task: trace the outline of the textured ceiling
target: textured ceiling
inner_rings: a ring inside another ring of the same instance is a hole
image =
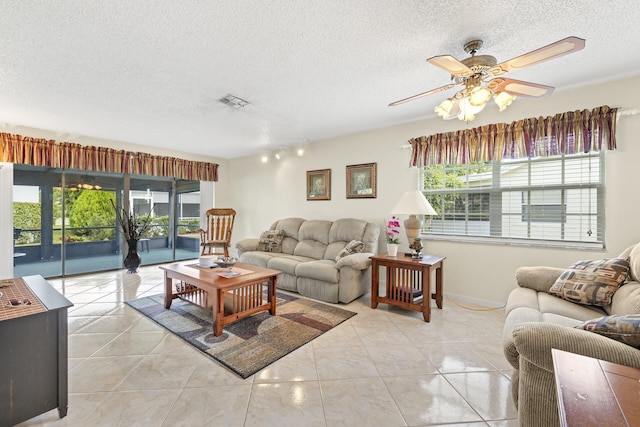
[[[395,107],[387,107],[387,103],[448,83],[449,75],[424,61],[430,56],[448,54],[463,60],[467,55],[462,48],[464,42],[478,37],[485,42],[480,54],[493,55],[501,62],[571,35],[587,39],[582,51],[509,74],[513,78],[554,86],[559,89],[640,74],[640,3],[635,0],[450,1],[444,2],[398,0],[297,0],[282,1],[204,0],[81,0],[31,1],[0,0],[0,123],[46,129],[62,134],[89,136],[223,158],[233,158],[434,116],[433,107],[443,99],[442,93]],[[244,109],[233,109],[216,101],[229,93],[251,102]]]

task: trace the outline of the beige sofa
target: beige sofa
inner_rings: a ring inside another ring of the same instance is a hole
[[[506,315],[504,330],[504,353],[514,370],[511,378],[513,399],[518,409],[520,427],[537,426],[546,427],[559,425],[559,420],[551,349],[554,348],[640,369],[640,350],[626,344],[593,332],[574,328],[585,321],[604,316],[626,314],[640,314],[640,243],[625,250],[619,257],[629,257],[630,271],[626,282],[614,293],[610,304],[602,307],[578,304],[549,294],[550,288],[566,269],[549,267],[520,267],[516,273],[517,288],[510,293],[505,309]]]
[[[278,288],[296,292],[307,297],[333,303],[348,303],[370,290],[371,282],[370,256],[377,253],[380,225],[362,220],[349,218],[334,221],[322,220],[307,220],[299,218],[286,218],[274,222],[269,230],[281,231],[283,235],[281,246],[273,251],[271,247],[259,249],[260,239],[256,238],[240,240],[236,245],[240,262],[275,269],[282,272],[278,280]],[[362,242],[360,253],[347,254],[336,259],[342,250],[352,241]]]

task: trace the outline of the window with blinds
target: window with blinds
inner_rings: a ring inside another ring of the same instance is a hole
[[[604,152],[587,153],[538,158],[529,158],[460,165],[441,165],[422,167],[422,191],[438,213],[425,223],[424,232],[436,235],[482,237],[525,241],[554,242],[581,246],[594,245],[602,247],[604,240]]]

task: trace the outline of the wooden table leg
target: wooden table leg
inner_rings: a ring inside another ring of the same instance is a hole
[[[372,279],[371,302],[371,306],[374,310],[379,305],[377,300],[379,291],[379,268],[376,261],[374,259],[372,262]]]
[[[172,301],[173,297],[173,292],[172,287],[173,283],[172,279],[168,276],[166,270],[164,274],[165,278],[165,288],[164,303],[165,309],[169,309],[171,306]]]
[[[436,270],[436,289],[435,298],[437,306],[441,310],[443,307],[443,265],[441,264]]]
[[[269,313],[272,315],[276,315],[276,304],[277,300],[276,299],[277,277],[278,276],[273,276],[275,277],[271,277],[268,283],[268,296],[270,304],[270,306]]]
[[[221,336],[223,329],[224,305],[224,298],[223,291],[218,288],[214,292],[210,292],[208,296],[213,297],[212,306],[212,319],[214,336]]]
[[[430,276],[430,267],[422,270],[422,283],[423,301],[422,299],[423,317],[425,322],[430,322],[431,308],[430,303],[431,299],[430,297],[431,293]]]

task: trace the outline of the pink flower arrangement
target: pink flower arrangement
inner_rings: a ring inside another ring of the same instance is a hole
[[[387,222],[387,228],[386,235],[387,243],[392,244],[399,244],[399,237],[398,237],[400,225],[398,218],[393,215],[391,220]]]

